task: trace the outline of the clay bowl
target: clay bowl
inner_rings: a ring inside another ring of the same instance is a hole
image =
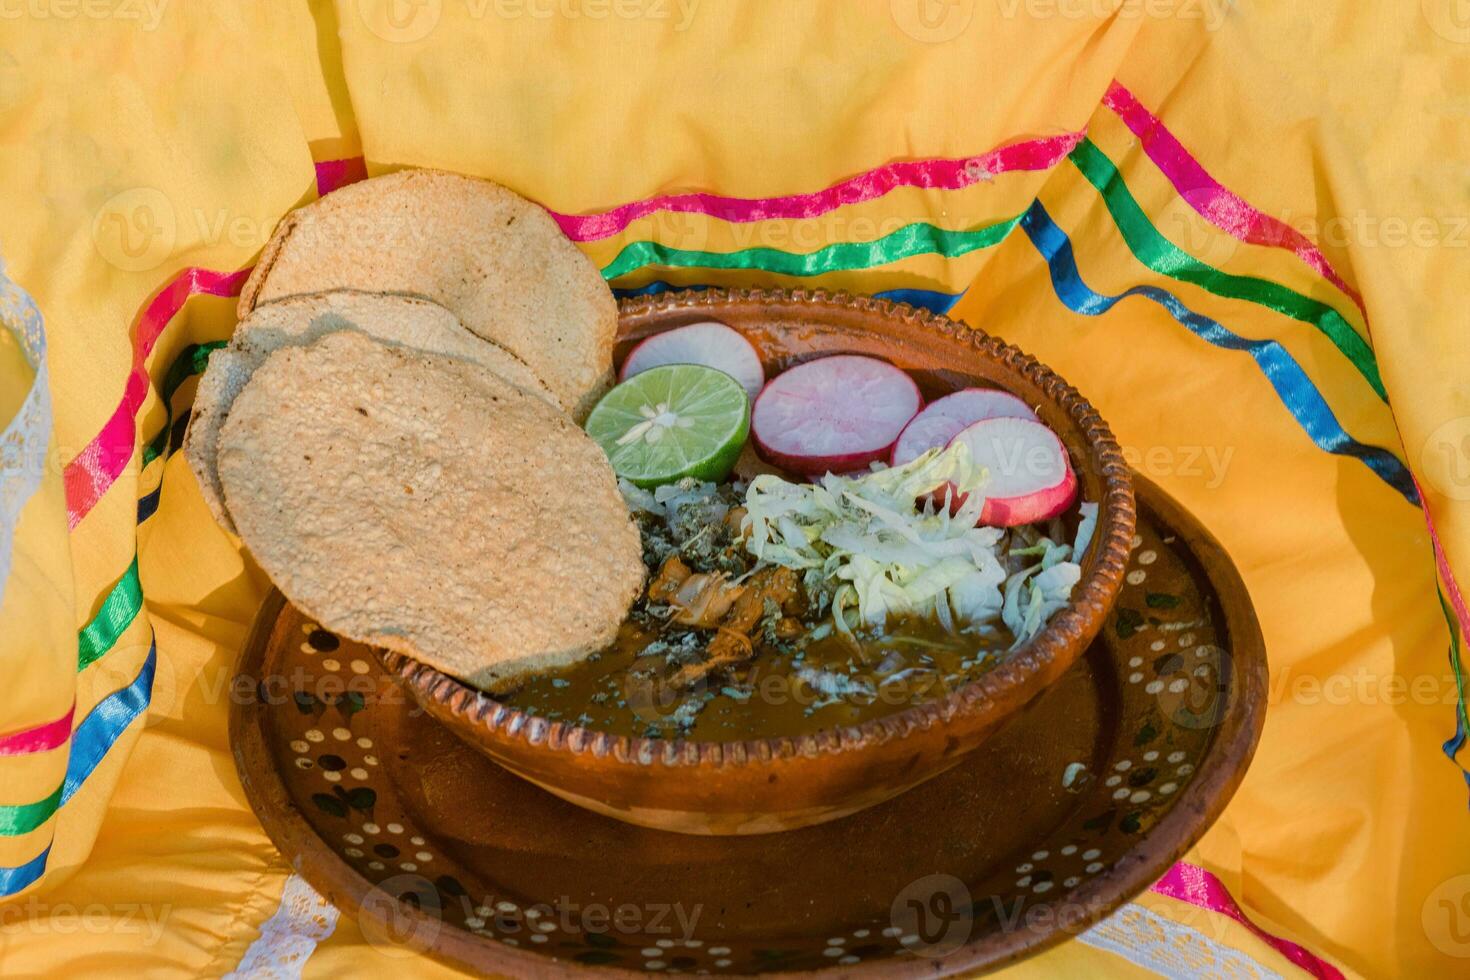
[[[769,377],[796,363],[836,352],[880,356],[912,374],[928,400],[969,385],[998,387],[1022,397],[1064,442],[1078,477],[1081,499],[1100,503],[1098,524],[1072,599],[1028,645],[965,687],[874,721],[801,736],[722,742],[614,736],[525,714],[411,658],[384,651],[378,653],[386,669],[426,712],[504,768],[577,805],[630,823],[685,833],[723,835],[768,833],[829,821],[886,800],[954,766],[1064,673],[1098,633],[1119,592],[1135,527],[1135,504],[1129,469],[1108,427],[1082,395],[1038,361],[982,331],[901,304],[825,292],[708,290],[626,300],[621,309],[618,362],[637,341],[662,330],[713,318],[739,330],[757,347]]]

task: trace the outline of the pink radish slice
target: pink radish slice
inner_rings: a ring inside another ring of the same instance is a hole
[[[620,382],[649,369],[669,364],[696,364],[710,367],[734,377],[746,390],[752,400],[758,396],[765,382],[764,371],[755,348],[735,330],[719,322],[709,321],[688,325],[652,335],[636,345],[624,361],[619,377]]]
[[[895,466],[909,462],[931,449],[947,446],[958,433],[971,424],[985,419],[1003,417],[1037,420],[1035,413],[1018,397],[996,389],[968,388],[944,396],[927,405],[905,428],[895,444],[890,463]]]
[[[896,439],[923,403],[917,386],[905,372],[884,361],[857,355],[834,355],[793,367],[766,384],[752,411],[751,431],[761,455],[775,465],[806,476],[853,471],[888,456]]]
[[[982,491],[987,498],[979,518],[980,524],[999,527],[1017,526],[1051,518],[1063,512],[1076,497],[1077,482],[1066,451],[1058,437],[1045,425],[1036,421],[1012,418],[991,418],[968,426],[955,437],[954,442],[962,442],[968,447],[975,462],[988,470],[989,478]],[[951,503],[956,510],[963,500],[962,496]]]

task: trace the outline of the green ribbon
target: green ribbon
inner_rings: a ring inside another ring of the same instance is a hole
[[[1456,685],[1457,701],[1456,709],[1459,716],[1459,722],[1466,732],[1470,732],[1470,713],[1467,709],[1465,677],[1460,655],[1461,636],[1457,618],[1446,601],[1443,590],[1436,581],[1436,586],[1440,607],[1450,632],[1449,658],[1452,675]]]
[[[78,671],[83,670],[107,653],[142,611],[143,602],[137,556],[111,589],[95,616],[78,633]],[[171,399],[185,381],[204,370],[211,353],[225,345],[224,341],[190,345],[182,350],[167,370],[159,394],[167,412],[166,422],[145,449],[143,455],[144,465],[170,451],[173,417]]]
[[[129,567],[112,588],[94,618],[79,631],[78,671],[83,670],[110,650],[142,609],[143,601],[138,569],[138,560],[136,555]]]
[[[174,418],[171,401],[180,386],[189,378],[203,371],[211,353],[226,345],[225,340],[207,343],[190,345],[182,350],[167,371],[161,387],[160,398],[166,410],[165,424],[142,451],[142,466],[146,465],[169,451]]]
[[[871,242],[834,243],[809,253],[795,253],[767,247],[753,247],[726,253],[678,248],[647,240],[628,243],[602,271],[603,278],[610,280],[624,276],[650,265],[684,268],[693,267],[725,270],[754,269],[769,273],[800,277],[814,276],[832,272],[865,269],[922,254],[938,254],[946,258],[954,258],[1001,242],[1020,220],[1019,216],[969,230],[948,230],[923,222],[912,223]]]
[[[62,786],[58,786],[56,790],[46,798],[29,804],[0,806],[0,836],[17,836],[34,830],[46,822],[56,811],[60,804],[62,793]]]
[[[1128,189],[1113,162],[1088,138],[1084,138],[1067,157],[1099,192],[1130,250],[1146,267],[1162,275],[1201,287],[1216,295],[1255,303],[1316,327],[1344,354],[1383,401],[1388,400],[1371,347],[1336,309],[1279,284],[1255,277],[1228,274],[1198,260],[1176,247],[1155,228]]]
[[[143,609],[143,598],[137,556],[111,589],[95,616],[78,633],[78,673],[110,651]],[[161,430],[150,442],[144,453],[144,464],[169,452],[173,416],[169,401],[186,379],[203,371],[210,354],[225,342],[213,342],[186,347],[169,367],[161,388],[161,397],[168,412],[168,418]],[[55,813],[61,804],[63,785],[47,797],[33,803],[18,805],[0,805],[0,837],[25,834],[41,826]]]

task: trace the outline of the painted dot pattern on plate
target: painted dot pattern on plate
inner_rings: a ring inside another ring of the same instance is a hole
[[[298,806],[318,833],[359,874],[409,903],[431,895],[445,923],[485,941],[556,957],[564,962],[677,974],[806,970],[924,954],[925,940],[895,922],[886,908],[874,908],[872,916],[802,940],[731,937],[702,922],[692,935],[677,937],[590,931],[579,927],[551,902],[507,891],[467,873],[400,799],[382,762],[395,750],[367,720],[394,688],[369,650],[331,634],[288,607],[277,622],[276,652],[304,675],[297,691],[272,711],[279,768]],[[1181,586],[1189,577],[1180,551],[1145,527],[1135,540],[1124,589],[1105,629],[1129,708],[1115,757],[1087,762],[1100,777],[1086,781],[1070,818],[983,879],[966,883],[972,897],[1003,896],[1009,914],[1035,906],[1055,906],[1108,871],[1184,794],[1211,738],[1213,701],[1221,701],[1230,658],[1197,592]],[[987,903],[976,901],[974,931],[997,928],[995,921],[980,918]]]

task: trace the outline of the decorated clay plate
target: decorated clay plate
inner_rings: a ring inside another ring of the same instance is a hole
[[[498,767],[418,709],[366,648],[327,633],[274,595],[262,609],[240,665],[230,728],[237,764],[250,801],[273,840],[304,877],[378,942],[424,951],[474,971],[557,977],[580,972],[753,974],[825,970],[863,976],[929,976],[994,967],[1073,936],[1150,885],[1201,835],[1224,807],[1248,765],[1265,714],[1266,664],[1262,638],[1245,587],[1222,549],[1187,512],[1137,475],[1138,524],[1122,593],[1099,638],[1037,701],[955,768],[885,803],[822,826],[754,837],[695,837],[630,826],[565,802]]]

